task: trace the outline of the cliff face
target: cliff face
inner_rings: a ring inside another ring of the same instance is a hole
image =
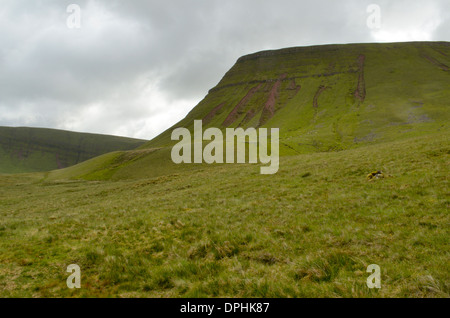
[[[194,120],[201,119],[209,127],[279,127],[284,144],[295,152],[328,151],[349,148],[361,143],[393,140],[407,135],[416,134],[448,121],[447,102],[450,98],[450,42],[414,42],[409,43],[332,45],[292,48],[255,53],[241,57],[223,78],[189,114],[185,119],[147,144],[145,148],[170,144],[170,132],[176,127],[186,127],[191,128]]]

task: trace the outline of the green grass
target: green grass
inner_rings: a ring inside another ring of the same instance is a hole
[[[280,128],[280,171],[274,175],[261,175],[259,165],[234,165],[174,164],[170,159],[172,128],[136,150],[119,149],[65,169],[42,173],[0,176],[0,297],[450,297],[449,256],[449,123],[448,103],[450,99],[449,72],[432,61],[450,65],[449,42],[418,42],[412,43],[339,45],[287,49],[257,53],[241,58],[216,87],[176,127],[192,128],[193,120],[203,118],[220,104],[224,104],[205,127],[220,127],[231,111],[253,87],[261,83],[261,89],[251,97],[231,127],[236,127],[251,110],[257,114],[244,127],[256,127],[273,86],[283,73],[289,79],[282,82],[274,105],[275,113],[263,126]],[[70,291],[66,286],[66,267],[77,263],[82,269],[82,289]],[[377,264],[381,267],[382,289],[374,290],[366,287],[368,264]],[[366,96],[363,102],[354,97],[359,77],[358,56],[365,55],[364,73]],[[365,175],[375,170],[381,170],[392,177],[368,182]],[[314,107],[314,98],[321,86],[327,87],[317,99],[318,107]],[[292,89],[292,77],[301,88],[297,95]]]
[[[32,174],[0,177],[0,297],[450,297],[448,164],[450,151],[447,131],[424,136],[337,152],[306,154],[281,158],[280,172],[271,176],[259,175],[259,165],[197,165],[195,171],[182,171],[164,176],[114,181],[45,181],[45,174]],[[70,291],[66,286],[66,266],[78,263],[82,272],[82,289]],[[381,267],[382,288],[377,290],[368,289],[366,267],[374,263]],[[367,173],[379,169],[393,176],[371,182],[366,181]],[[121,162],[115,154],[108,157],[117,165]]]
[[[286,74],[286,79],[282,81],[276,99],[274,116],[264,123],[263,127],[280,128],[280,155],[285,156],[318,152],[330,152],[356,148],[446,131],[449,121],[448,102],[450,98],[450,72],[442,69],[424,56],[431,57],[442,64],[450,65],[450,42],[414,42],[402,43],[332,45],[293,48],[257,53],[240,58],[217,85],[184,119],[139,148],[150,152],[122,152],[119,156],[136,158],[131,162],[111,162],[108,155],[69,169],[50,174],[49,179],[121,180],[160,176],[198,169],[195,165],[174,165],[170,158],[170,149],[177,141],[170,141],[174,127],[186,127],[192,130],[194,120],[203,119],[219,105],[223,105],[203,128],[218,127],[225,129],[222,125],[230,113],[248,93],[251,89],[261,84],[261,88],[250,98],[230,127],[236,127],[242,122],[249,111],[254,110],[256,115],[241,127],[258,127],[263,108],[269,98],[270,92],[281,75]],[[364,72],[366,95],[363,103],[354,96],[360,76],[358,57],[365,55]],[[327,87],[318,98],[318,108],[313,107],[315,96],[321,86]],[[292,79],[301,88],[296,95],[292,88]]]
[[[247,112],[252,109],[257,115],[243,127],[257,126],[262,109],[275,82],[281,75],[286,74],[276,100],[275,115],[262,126],[281,128],[280,140],[296,153],[342,150],[356,147],[361,144],[391,141],[421,135],[425,131],[436,130],[448,124],[450,118],[447,109],[450,98],[450,73],[431,62],[425,56],[430,57],[446,65],[450,65],[450,42],[413,42],[400,43],[329,45],[292,48],[256,53],[240,58],[217,85],[184,119],[142,147],[154,148],[174,144],[170,140],[170,135],[174,127],[185,127],[192,128],[194,120],[203,118],[218,105],[225,104],[207,125],[211,127],[220,127],[231,111],[258,81],[262,83],[262,88],[254,94],[231,127],[236,127],[244,118]],[[358,85],[359,74],[358,59],[360,55],[365,55],[364,74],[366,94],[363,102],[356,100],[354,93]],[[317,110],[313,106],[313,99],[320,86],[328,87],[319,96]],[[296,95],[289,89],[292,79],[302,88]]]
[[[134,149],[142,145],[146,141],[137,139],[104,135],[81,133],[50,129],[20,127],[16,128],[10,127],[0,127],[0,173],[21,173],[47,171],[58,169],[58,168],[71,166],[97,156],[114,151],[127,150]]]

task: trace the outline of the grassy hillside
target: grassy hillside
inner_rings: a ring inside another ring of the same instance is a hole
[[[161,177],[111,182],[83,181],[42,182],[43,174],[0,177],[0,297],[219,297],[450,297],[448,168],[450,151],[447,132],[430,135],[337,152],[307,154],[283,157],[278,174],[268,176],[260,175],[257,165],[242,165],[200,166],[196,173],[184,172]],[[68,264],[78,264],[81,268],[83,287],[79,290],[69,290],[66,286]],[[366,285],[368,264],[378,264],[381,269],[381,289],[369,289]],[[380,168],[392,177],[368,182],[365,174]]]
[[[137,139],[95,134],[79,133],[52,129],[32,128],[21,127],[17,128],[7,127],[0,127],[0,173],[17,173],[43,171],[48,171],[68,167],[100,155],[114,151],[134,149],[142,145],[146,141]]]
[[[192,127],[194,119],[203,119],[205,125],[215,127],[278,127],[284,143],[299,153],[348,149],[362,143],[388,141],[424,133],[447,124],[449,119],[448,104],[450,97],[450,42],[415,42],[411,43],[331,45],[293,48],[261,52],[241,57],[225,76],[191,112],[186,118],[142,147],[159,147],[170,143],[170,134],[174,127]]]
[[[111,155],[75,168],[53,174],[49,178],[121,179],[156,176],[199,168],[195,165],[175,166],[171,161],[169,147],[175,143],[170,140],[171,133],[175,127],[186,127],[192,130],[194,120],[203,120],[204,127],[218,127],[222,129],[229,127],[280,127],[281,155],[290,155],[306,153],[337,151],[448,130],[449,115],[448,108],[450,97],[450,42],[415,42],[410,43],[331,45],[293,48],[261,52],[241,57],[223,78],[189,114],[186,118],[140,148],[148,153],[116,153],[114,160]],[[136,159],[131,162],[126,161],[127,156]]]
[[[110,152],[68,168],[49,172],[0,176],[0,297],[450,297],[449,155],[450,43],[422,43],[335,45],[262,52],[242,57],[185,119],[153,140],[134,150]],[[174,164],[170,157],[172,128],[192,126],[194,119],[202,119],[205,127],[280,127],[281,148],[280,169],[275,175],[260,175],[260,164]],[[67,289],[67,268],[71,263],[81,266],[82,288],[78,290]],[[378,264],[381,269],[381,289],[369,289],[366,284],[368,264]],[[387,177],[368,181],[366,174],[381,169]]]

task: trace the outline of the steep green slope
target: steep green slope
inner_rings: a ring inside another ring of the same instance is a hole
[[[391,141],[442,131],[448,131],[450,90],[450,42],[413,42],[409,43],[332,45],[293,48],[261,52],[241,57],[222,79],[184,119],[140,148],[152,150],[132,163],[115,162],[114,173],[110,173],[107,162],[102,166],[100,174],[97,166],[88,163],[74,170],[64,171],[63,175],[54,174],[50,177],[112,178],[120,179],[144,176],[155,176],[187,169],[198,169],[197,165],[174,165],[171,161],[169,147],[176,142],[170,141],[172,129],[185,126],[192,131],[194,120],[203,120],[204,127],[218,127],[222,129],[229,127],[271,127],[280,128],[281,155],[291,155],[302,153],[336,151],[358,147],[362,145]]]
[[[450,42],[415,42],[409,43],[332,45],[293,48],[261,52],[241,57],[215,88],[211,89],[205,99],[198,104],[185,119],[144,146],[152,147],[170,144],[170,134],[174,127],[192,127],[194,119],[203,119],[205,125],[216,127],[279,127],[283,141],[298,152],[328,151],[350,148],[357,144],[375,141],[387,141],[414,135],[447,123],[449,118],[448,109],[450,97]]]
[[[21,128],[4,127],[0,127],[0,173],[14,173],[46,171],[68,167],[97,156],[113,151],[134,149],[142,145],[146,141],[142,140],[122,137],[104,135],[81,133],[50,129],[33,128],[19,127]]]

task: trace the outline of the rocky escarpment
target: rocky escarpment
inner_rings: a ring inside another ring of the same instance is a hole
[[[382,138],[392,138],[393,131],[403,136],[402,131],[415,131],[411,125],[430,124],[445,119],[441,106],[446,104],[450,97],[446,89],[449,83],[450,45],[446,42],[413,42],[403,43],[330,45],[291,48],[258,52],[241,57],[199,104],[181,121],[174,126],[192,128],[195,120],[202,119],[205,126],[216,127],[223,129],[230,127],[278,127],[282,138],[287,138],[283,143],[292,153],[306,151],[323,151],[343,149],[362,142],[375,142]],[[153,140],[147,147],[165,146],[171,143],[169,130]],[[421,103],[422,107],[413,110],[412,100]],[[411,114],[417,119],[428,120],[411,120]],[[368,135],[376,137],[368,139]]]

